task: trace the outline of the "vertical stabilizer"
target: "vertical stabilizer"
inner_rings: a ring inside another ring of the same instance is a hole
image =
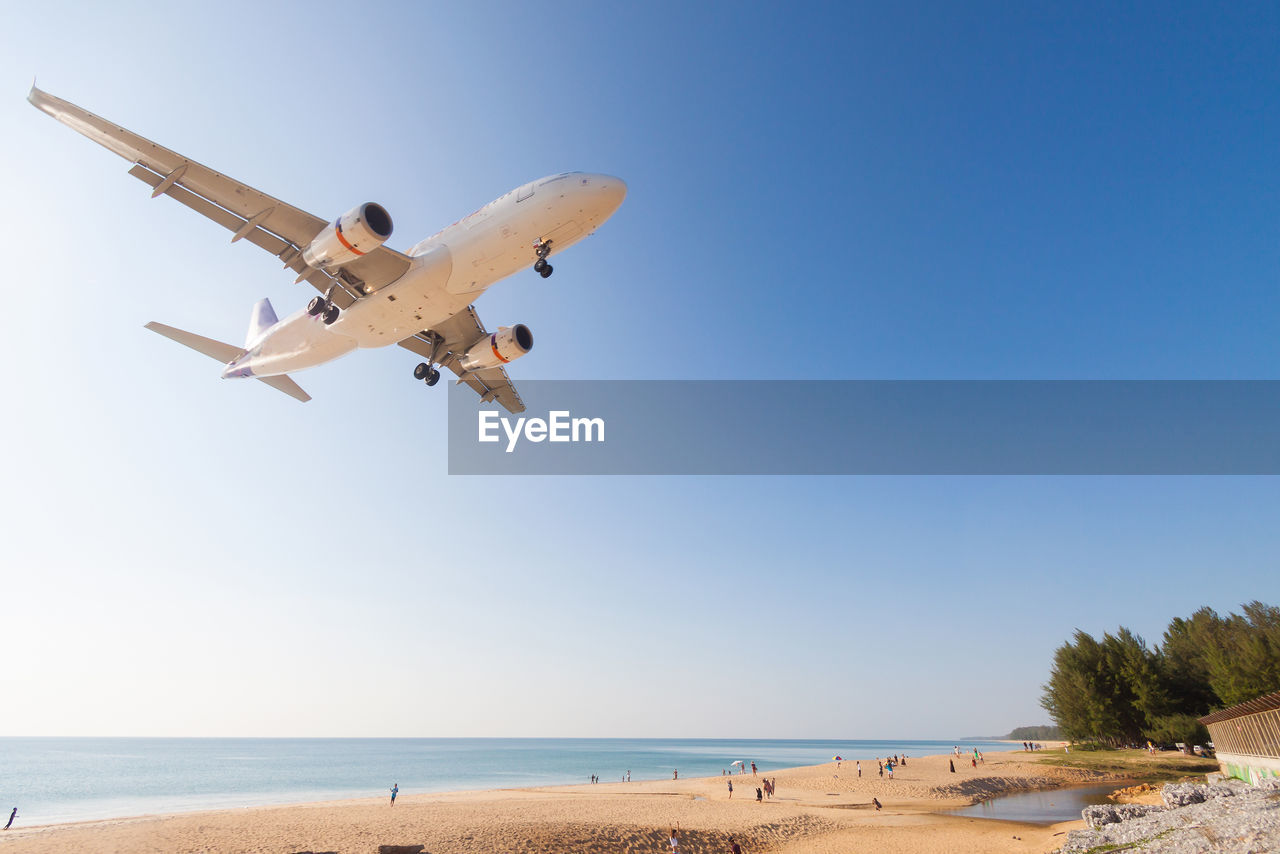
[[[277,323],[278,319],[268,298],[264,298],[256,303],[252,311],[244,349],[250,349],[263,335],[269,329]]]

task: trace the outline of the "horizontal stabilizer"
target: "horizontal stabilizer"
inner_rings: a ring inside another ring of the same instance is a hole
[[[303,390],[299,385],[286,374],[268,377],[257,377],[261,382],[290,396],[297,400],[304,402],[311,400],[310,395]]]
[[[244,349],[155,322],[148,322],[146,328],[217,360],[225,364],[230,362],[246,352]],[[302,402],[311,400],[310,396],[287,375],[264,377],[254,377],[265,384]],[[267,310],[271,311],[268,303]]]
[[[226,364],[237,358],[245,352],[242,348],[211,339],[155,322],[148,322],[146,328],[197,351]]]

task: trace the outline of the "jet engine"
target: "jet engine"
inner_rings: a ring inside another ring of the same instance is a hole
[[[473,345],[463,356],[460,361],[462,369],[469,371],[499,367],[528,353],[533,346],[533,336],[528,327],[522,324],[518,324],[513,327],[501,327],[495,332]]]
[[[385,209],[378,204],[369,202],[352,209],[324,228],[312,241],[303,252],[303,260],[309,266],[315,268],[326,268],[346,263],[366,254],[384,243],[392,235],[393,226],[391,218]]]

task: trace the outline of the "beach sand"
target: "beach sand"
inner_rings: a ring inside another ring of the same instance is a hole
[[[732,835],[746,852],[972,852],[1043,852],[1055,850],[1079,821],[1047,826],[940,815],[935,811],[965,805],[994,794],[1107,780],[1099,773],[1034,764],[1032,755],[1020,752],[986,754],[986,762],[973,769],[966,756],[957,757],[955,774],[948,769],[949,756],[913,757],[891,779],[878,777],[876,762],[862,761],[863,777],[857,778],[853,761],[768,772],[777,782],[777,797],[756,803],[753,775],[735,775],[732,800],[723,777],[419,795],[402,790],[394,807],[384,798],[230,810],[13,829],[0,835],[0,854],[47,852],[340,852],[344,854],[459,854],[463,852],[570,852],[627,854],[667,852],[671,828],[680,826],[681,854],[726,851]],[[871,805],[873,796],[884,806],[878,813]]]

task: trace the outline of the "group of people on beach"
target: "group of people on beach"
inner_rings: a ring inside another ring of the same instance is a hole
[[[896,754],[883,760],[877,759],[879,777],[886,777],[886,772],[889,779],[893,779],[894,772],[895,768],[900,766],[905,767],[907,763],[907,757],[905,753],[900,756]],[[857,769],[857,773],[860,778],[861,772],[860,762],[858,762]]]
[[[747,764],[740,761],[736,761],[732,764],[739,766],[738,773],[745,775]],[[750,764],[751,772],[753,777],[757,775],[757,768],[756,764],[753,760]],[[733,772],[722,768],[722,776],[730,776]]]
[[[976,748],[974,748],[970,760],[972,767],[976,768],[980,764],[985,764],[985,756]],[[954,759],[949,759],[950,773],[956,773]],[[953,748],[953,756],[957,757],[960,755],[958,746]]]
[[[756,800],[760,803],[766,796],[772,798],[776,790],[775,785],[776,779],[763,778],[762,785],[756,788]],[[728,792],[728,798],[732,800],[734,789],[733,781],[731,777],[727,782]]]
[[[1031,752],[1037,750],[1043,750],[1044,748],[1043,744],[1032,742],[1022,742],[1024,748],[1024,752]]]

